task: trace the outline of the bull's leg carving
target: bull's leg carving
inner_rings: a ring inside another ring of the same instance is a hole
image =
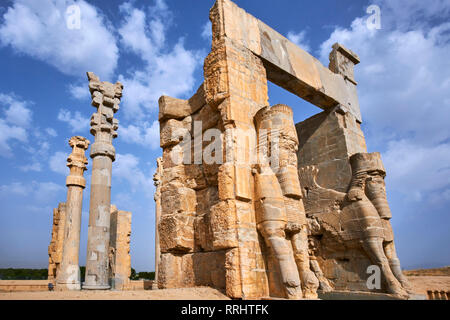
[[[403,273],[401,269],[400,260],[398,259],[395,247],[394,241],[391,241],[384,244],[384,251],[387,258],[392,271],[394,275],[408,293],[412,293],[412,288],[409,283],[409,282],[406,277]]]
[[[386,285],[388,292],[396,295],[403,296],[407,297],[408,295],[406,291],[402,287],[400,283],[394,275],[391,270],[389,262],[385,254],[383,246],[383,238],[377,237],[370,237],[362,240],[362,245],[372,262],[380,267],[383,278],[386,283]]]
[[[281,280],[284,286],[286,297],[289,299],[302,299],[302,294],[300,280],[292,251],[286,238],[285,230],[287,223],[287,219],[282,192],[279,184],[275,175],[271,169],[266,163],[261,165],[257,165],[254,171],[256,188],[260,209],[257,215],[257,227],[264,239],[267,245],[273,253],[278,263],[281,276]]]
[[[324,275],[317,260],[311,258],[310,261],[310,266],[313,271],[319,282],[319,289],[323,291],[324,292],[329,292],[333,291],[333,289],[330,284],[328,280]]]
[[[319,281],[315,275],[310,268],[310,262],[308,249],[307,228],[305,224],[299,232],[292,236],[292,243],[294,254],[295,261],[298,269],[301,280],[304,293],[304,297],[310,299],[317,299],[317,290],[319,286]]]
[[[282,282],[284,286],[286,297],[289,299],[302,299],[302,294],[299,276],[295,267],[295,263],[289,246],[286,240],[284,230],[286,226],[286,223],[279,221],[266,221],[258,224],[258,229],[265,240],[267,246],[272,249],[279,266]]]

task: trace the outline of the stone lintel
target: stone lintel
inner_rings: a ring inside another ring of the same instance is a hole
[[[247,49],[262,59],[267,71],[267,78],[276,84],[325,110],[340,104],[350,112],[361,122],[361,117],[355,83],[347,81],[341,74],[337,74],[322,65],[320,61],[259,20],[244,11],[231,1],[227,0],[217,0],[210,13],[213,27],[213,45],[222,39],[226,38],[231,40],[235,46],[239,46]],[[355,62],[357,55],[351,55],[349,50],[342,48],[343,52],[350,55]]]

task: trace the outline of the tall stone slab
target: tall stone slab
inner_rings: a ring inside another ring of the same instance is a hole
[[[161,253],[159,239],[159,229],[158,227],[161,215],[161,182],[163,171],[162,159],[161,157],[157,159],[157,168],[153,178],[155,187],[155,192],[154,196],[155,204],[155,277],[153,282],[152,289],[158,289],[158,269],[160,258]]]
[[[86,138],[79,136],[74,136],[69,141],[69,145],[72,149],[72,152],[67,159],[67,165],[70,169],[70,173],[66,180],[67,189],[66,212],[64,230],[64,243],[60,271],[57,277],[56,286],[57,290],[81,290],[79,260],[80,235],[81,227],[82,203],[83,193],[86,183],[83,175],[88,162],[85,154],[90,142]]]
[[[112,204],[111,208],[110,229],[110,235],[109,258],[111,283],[112,289],[119,290],[125,290],[130,282],[131,268],[130,246],[131,226],[131,212],[118,210],[116,206]]]
[[[112,144],[112,140],[117,137],[118,120],[114,118],[114,113],[118,111],[123,86],[119,81],[115,84],[107,82],[101,82],[97,76],[91,72],[88,72],[89,88],[92,98],[92,104],[98,111],[91,116],[91,134],[95,135],[95,140],[91,147],[90,155],[93,160],[90,201],[87,256],[86,259],[86,271],[85,282],[82,288],[98,290],[110,288],[109,279],[109,257],[110,226],[111,184],[112,163],[115,159],[115,150]]]
[[[65,224],[66,208],[65,203],[61,202],[58,207],[53,209],[53,213],[52,236],[51,241],[48,248],[49,261],[48,270],[48,278],[49,282],[55,284],[59,272],[62,259],[62,255],[64,243],[64,228]]]

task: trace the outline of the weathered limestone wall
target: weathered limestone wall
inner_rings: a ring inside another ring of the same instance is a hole
[[[384,171],[366,150],[353,70],[360,58],[340,44],[333,45],[328,69],[306,52],[228,0],[217,0],[209,13],[213,31],[212,48],[204,63],[204,81],[195,95],[187,101],[164,96],[159,99],[160,143],[163,150],[162,166],[155,200],[161,204],[158,231],[160,250],[157,280],[159,289],[207,285],[224,290],[229,297],[247,299],[271,296],[293,299],[317,297],[317,290],[330,291],[334,287],[349,290],[363,290],[363,281],[368,263],[380,265],[386,281],[384,290],[404,297],[407,284],[398,272],[400,264],[395,252],[384,187]],[[325,110],[321,113],[294,126],[291,109],[284,105],[268,106],[267,80],[273,82]],[[262,148],[265,154],[279,153],[279,168],[273,168],[273,162],[253,157]],[[272,141],[266,146],[255,135],[267,129],[271,135],[281,134],[278,142]],[[365,170],[357,171],[350,160],[357,153]],[[370,219],[377,222],[379,234],[371,235]],[[348,225],[354,227],[360,223],[355,232],[346,233]],[[346,194],[352,185],[354,194]],[[341,210],[346,214],[345,219],[340,217]]]
[[[352,154],[359,152],[367,152],[364,137],[360,124],[352,114],[343,112],[339,107],[331,110],[322,112],[297,124],[296,127],[299,141],[298,158],[299,167],[311,165],[315,165],[319,170],[317,181],[321,186],[337,190],[343,192],[347,191],[352,176],[349,158]]]
[[[60,267],[60,264],[62,260],[62,255],[64,243],[64,232],[65,220],[66,212],[65,203],[61,202],[58,206],[58,208],[53,209],[53,217],[52,236],[50,244],[48,248],[49,259],[48,274],[48,278],[49,282],[55,283]]]
[[[131,226],[131,212],[117,210],[117,206],[111,205],[110,230],[110,240],[109,247],[110,251],[109,255],[110,265],[110,275],[112,288],[118,290],[124,290],[130,282],[131,268],[130,246]]]
[[[267,70],[267,79],[298,96],[325,110],[340,104],[345,111],[350,113],[361,122],[361,117],[357,95],[356,84],[353,78],[353,67],[347,68],[328,68],[322,65],[320,61],[256,18],[249,14],[229,0],[217,0],[215,5],[218,16],[216,26],[212,25],[217,29],[213,34],[213,40],[224,36],[231,41],[238,47],[246,49],[260,58]],[[346,61],[351,60],[353,64],[357,64],[360,60],[354,53],[347,49],[343,50],[336,48],[346,54]],[[333,61],[342,62],[342,59],[333,59]],[[348,77],[343,77],[344,73]]]
[[[206,59],[204,67],[206,100],[208,104],[218,109],[220,113],[224,129],[224,150],[226,157],[219,169],[219,181],[218,190],[220,202],[213,209],[213,221],[224,222],[213,224],[213,231],[215,247],[226,249],[226,292],[228,296],[236,298],[247,298],[270,295],[266,270],[266,264],[260,244],[264,242],[258,233],[256,225],[254,182],[250,160],[253,150],[250,150],[251,140],[245,137],[241,138],[240,133],[255,131],[253,119],[258,110],[268,105],[267,75],[262,61],[249,50],[228,36],[224,29],[226,25],[238,25],[240,21],[225,18],[224,7],[228,2],[218,1],[211,10],[210,15],[213,28],[213,39],[211,52]]]
[[[216,275],[225,272],[225,251],[211,252],[213,248],[210,219],[213,205],[218,202],[217,181],[217,165],[194,164],[194,158],[202,153],[204,146],[201,140],[202,131],[218,125],[219,113],[205,104],[203,84],[190,100],[181,100],[163,96],[160,100],[161,147],[163,148],[163,158],[157,164],[162,173],[154,178],[157,183],[156,203],[162,207],[156,208],[160,216],[156,218],[158,222],[159,245],[160,254],[157,258],[159,261],[157,279],[159,288],[186,287],[200,285],[209,285],[224,288],[224,277]],[[180,154],[177,150],[183,148],[188,154],[192,149],[192,157],[186,160],[191,164],[175,163],[171,155]],[[194,128],[195,121],[201,121],[203,128]],[[198,139],[199,143],[190,143],[195,134]],[[222,263],[210,263],[215,260],[224,262]]]

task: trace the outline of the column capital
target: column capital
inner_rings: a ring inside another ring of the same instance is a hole
[[[81,136],[74,136],[69,139],[69,146],[72,147],[72,152],[67,159],[67,165],[70,169],[70,173],[66,180],[66,185],[69,186],[73,185],[82,187],[83,189],[85,186],[85,180],[83,176],[84,171],[87,170],[87,166],[88,162],[85,152],[89,146],[90,141],[85,138]]]
[[[91,105],[97,108],[97,112],[92,115],[90,124],[91,128],[90,132],[95,136],[97,133],[104,132],[110,133],[113,138],[117,138],[118,120],[113,118],[114,115],[119,109],[120,100],[122,96],[123,85],[119,81],[114,84],[104,81],[100,81],[99,77],[92,72],[87,72],[87,76],[89,81],[89,88],[92,99]]]

